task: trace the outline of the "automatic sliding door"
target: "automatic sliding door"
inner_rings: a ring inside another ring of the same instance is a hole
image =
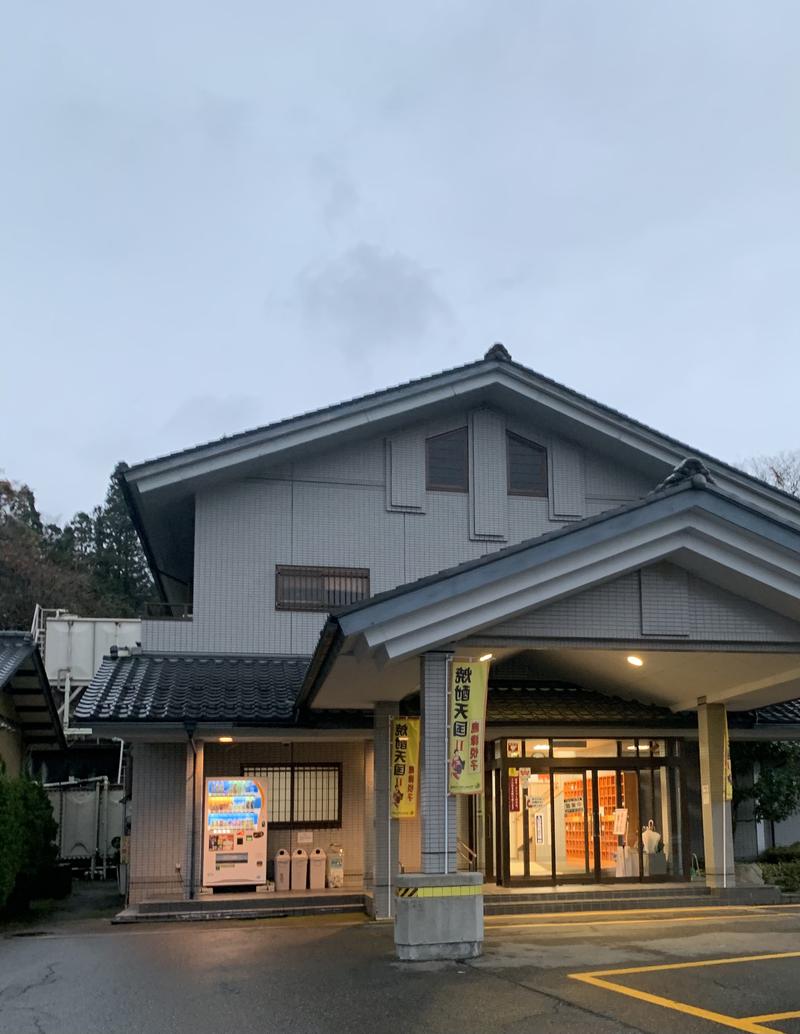
[[[555,850],[555,876],[560,877],[568,876],[589,878],[593,874],[590,867],[591,845],[591,812],[589,804],[591,791],[590,777],[586,771],[573,772],[553,771],[554,836]]]

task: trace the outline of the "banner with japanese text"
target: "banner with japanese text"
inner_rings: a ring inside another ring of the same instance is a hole
[[[392,719],[391,726],[392,753],[391,808],[391,817],[397,819],[416,817],[419,787],[420,718],[397,717]]]
[[[454,659],[451,666],[450,685],[449,754],[449,792],[453,794],[477,794],[483,790],[484,751],[484,741],[489,663],[484,661],[469,662]]]

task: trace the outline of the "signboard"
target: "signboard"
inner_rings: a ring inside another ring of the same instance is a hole
[[[614,810],[614,821],[613,834],[616,836],[624,836],[627,830],[628,812],[628,808],[618,808]]]
[[[484,742],[489,662],[471,662],[455,660],[451,664],[450,685],[449,745],[448,767],[449,773],[449,793],[454,794],[478,794],[483,788]]]
[[[535,814],[535,842],[538,846],[544,843],[543,815],[540,813]]]
[[[509,812],[520,812],[520,781],[518,775],[512,773],[516,770],[510,770],[509,775],[508,787],[509,805]]]
[[[391,778],[391,817],[398,819],[415,817],[419,790],[419,770],[420,718],[397,717],[392,719],[391,728],[392,763]]]
[[[564,809],[565,813],[578,813],[583,812],[584,806],[583,797],[564,798]]]
[[[519,758],[522,754],[522,740],[507,740],[507,758]]]

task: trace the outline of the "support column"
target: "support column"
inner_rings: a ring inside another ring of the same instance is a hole
[[[447,795],[448,774],[447,767],[448,739],[448,689],[447,685],[449,653],[426,653],[421,659],[420,690],[422,725],[422,790],[420,799],[422,835],[421,860],[423,873],[453,873],[457,870],[456,849],[456,798]]]
[[[390,817],[391,773],[391,745],[390,741],[391,719],[399,713],[398,704],[382,702],[374,706],[374,838],[373,914],[375,919],[390,918],[393,914],[393,898],[395,878],[399,868],[399,821]]]
[[[200,894],[202,883],[203,806],[204,780],[204,742],[195,740],[186,744],[185,837],[185,846],[182,878],[183,882],[184,899],[195,898]]]
[[[484,932],[483,917],[482,873],[476,872],[458,872],[456,861],[456,801],[447,794],[448,782],[448,652],[428,653],[421,658],[420,689],[422,718],[421,765],[422,786],[420,800],[422,827],[422,874],[398,874],[395,925],[395,944],[399,959],[411,961],[472,958],[481,955]]]
[[[709,887],[719,888],[725,886],[731,888],[735,886],[731,802],[725,799],[725,777],[726,710],[724,704],[708,704],[703,697],[698,702],[698,719],[702,812],[706,881]]]

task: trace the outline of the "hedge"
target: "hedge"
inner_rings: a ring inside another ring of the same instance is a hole
[[[778,863],[761,863],[760,866],[765,884],[777,885],[783,892],[800,892],[800,860],[792,860]]]
[[[0,774],[0,911],[11,902],[17,907],[26,905],[50,879],[57,855],[56,839],[57,827],[47,795],[40,784],[26,777],[12,778]]]
[[[772,847],[765,850],[760,857],[760,862],[773,863],[779,863],[796,861],[800,861],[800,842],[796,842],[790,845]]]

